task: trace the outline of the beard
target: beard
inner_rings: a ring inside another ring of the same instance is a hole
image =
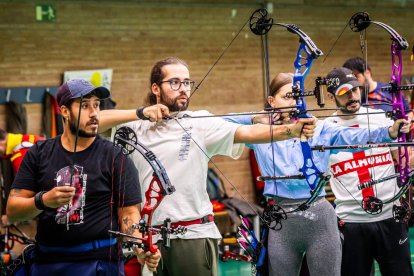
[[[186,103],[184,104],[179,103],[179,98],[183,97],[183,95],[180,95],[174,98],[169,98],[163,90],[161,88],[160,99],[161,99],[161,103],[168,107],[170,112],[176,112],[183,111],[187,110],[189,103],[189,98],[190,97],[186,96]]]
[[[69,128],[72,135],[76,136],[77,132],[77,121],[75,118],[74,114],[71,112],[68,120],[69,124]],[[96,137],[97,133],[98,132],[87,132],[84,130],[80,128],[79,127],[78,134],[79,137],[88,138]],[[98,119],[94,118],[87,123],[92,122],[96,122],[97,120]]]
[[[348,101],[345,105],[341,105],[338,101],[339,100],[335,99],[336,103],[336,104],[341,111],[345,114],[353,114],[359,111],[359,110],[361,106],[361,100],[352,100]],[[348,107],[354,104],[354,103],[358,103],[358,104],[357,108],[355,108],[349,109]]]

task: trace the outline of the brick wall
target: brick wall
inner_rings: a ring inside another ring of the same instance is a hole
[[[63,71],[108,68],[114,69],[112,87],[113,97],[119,108],[133,108],[141,104],[141,100],[148,91],[149,70],[156,60],[169,56],[177,56],[189,62],[193,79],[200,82],[219,55],[249,18],[252,12],[261,6],[261,1],[212,1],[195,0],[185,1],[47,1],[57,9],[57,21],[53,23],[35,23],[35,1],[0,1],[0,88],[27,86],[56,86],[61,84]],[[353,13],[360,11],[369,11],[372,20],[386,23],[394,28],[412,44],[414,40],[412,29],[414,22],[412,14],[414,0],[398,1],[339,0],[334,2],[325,0],[310,0],[280,1],[272,1],[274,22],[296,23],[300,26],[326,55]],[[245,26],[231,46],[200,87],[192,99],[191,109],[206,109],[217,114],[221,113],[258,110],[263,106],[263,84],[260,39]],[[272,76],[281,71],[292,71],[294,58],[298,47],[298,37],[275,25],[269,34],[270,71]],[[323,63],[323,57],[316,61],[306,83],[309,88],[313,88],[313,79],[319,75],[325,75],[332,67],[341,65],[346,58],[362,54],[359,48],[359,35],[346,28],[344,33],[327,59]],[[385,31],[372,25],[368,32],[368,60],[373,69],[374,78],[388,82],[390,71],[389,36]],[[253,200],[253,191],[248,161],[246,153],[239,161],[232,161],[226,158],[216,158],[217,162],[231,182],[249,199]],[[40,128],[40,105],[29,104],[29,132],[39,133]],[[4,108],[0,105],[0,126],[4,126]],[[404,68],[409,69],[409,53],[404,53]],[[236,193],[230,185],[226,184],[232,196]],[[310,100],[310,107],[314,107],[314,101]]]

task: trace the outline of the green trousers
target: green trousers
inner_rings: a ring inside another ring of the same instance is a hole
[[[157,270],[157,276],[184,276],[188,275],[207,276],[218,276],[218,239],[203,238],[201,239],[172,239],[170,248],[165,248],[159,243],[159,247],[161,251],[162,258]]]

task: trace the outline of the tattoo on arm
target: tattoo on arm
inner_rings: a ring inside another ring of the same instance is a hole
[[[125,229],[126,233],[132,235],[135,230],[132,226],[131,222],[129,218],[130,217],[124,217],[123,220],[124,227],[123,228]]]
[[[289,138],[293,138],[291,130],[289,127],[286,127],[286,134],[288,137]]]
[[[129,217],[124,217],[123,220],[123,224],[126,226],[130,225],[129,224]]]

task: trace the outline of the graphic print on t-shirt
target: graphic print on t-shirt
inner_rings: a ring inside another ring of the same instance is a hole
[[[57,209],[57,213],[55,219],[58,224],[66,224],[71,225],[83,223],[83,208],[85,204],[85,198],[84,200],[86,189],[87,175],[83,173],[83,167],[75,165],[72,173],[72,166],[68,166],[61,169],[57,172],[56,177],[56,186],[67,186],[72,185],[75,189],[75,194],[72,199],[71,203],[60,207]],[[70,180],[72,175],[72,181]]]
[[[354,184],[358,185],[363,184],[372,180],[374,167],[388,165],[393,164],[393,160],[390,151],[379,153],[374,154],[370,151],[368,155],[364,150],[362,151],[354,152],[351,159],[343,160],[334,164],[331,164],[331,171],[335,178],[339,177],[343,175],[350,175],[347,177],[355,177],[355,172],[357,175],[359,181]],[[375,196],[375,192],[373,186],[361,189],[362,197],[364,199]],[[360,126],[357,124],[356,125],[352,125],[348,126],[357,128]]]
[[[187,132],[184,132],[182,136],[180,149],[179,154],[179,158],[177,158],[181,161],[187,160],[189,153],[190,144],[191,140],[191,133]]]
[[[188,159],[191,141],[193,139],[192,136],[192,126],[188,124],[189,122],[190,121],[186,120],[182,122],[181,127],[182,127],[184,131],[181,138],[181,142],[178,159],[180,161],[184,161]]]

